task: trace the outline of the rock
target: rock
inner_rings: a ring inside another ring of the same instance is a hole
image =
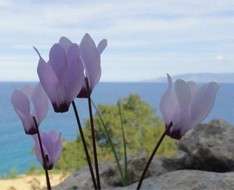
[[[53,187],[53,190],[94,190],[93,185],[90,173],[89,174],[89,169],[88,167],[84,167],[84,168],[74,173],[65,179],[62,183],[55,187]],[[99,170],[101,175],[105,172],[109,171],[112,166],[107,162],[105,165],[103,164],[100,165]],[[108,186],[106,182],[106,180],[105,182],[101,176],[101,179],[102,187],[106,188]]]
[[[178,151],[176,155],[170,158],[154,158],[146,175],[147,179],[144,180],[143,187],[142,189],[151,190],[234,190],[234,128],[223,121],[219,120],[210,122],[209,124],[202,124],[191,130],[178,142]],[[148,158],[144,155],[129,158],[128,164],[129,178],[129,184],[133,184],[122,188],[122,186],[119,173],[113,163],[104,163],[100,165],[100,172],[102,188],[104,190],[135,190],[139,179]],[[92,183],[88,168],[87,167],[70,176],[63,183],[52,189],[57,190],[93,190]]]
[[[55,190],[79,190],[78,185],[84,187],[84,190],[92,189],[92,183],[90,184],[88,183],[91,179],[88,168],[86,167],[80,170],[80,171],[73,174],[68,177],[61,183],[57,186],[52,188]]]
[[[144,180],[141,190],[145,190],[234,190],[234,172],[220,173],[200,171],[198,170],[177,170],[179,171],[168,172],[168,173],[157,176],[150,177]],[[137,183],[134,184],[126,187],[113,187],[107,186],[101,189],[106,190],[136,190]],[[68,187],[63,186],[59,189],[63,190],[92,190],[91,186],[80,186],[78,189],[77,186],[73,186],[70,184],[72,186]],[[76,181],[77,185],[81,181]],[[72,181],[69,182],[72,183]],[[58,188],[53,188],[56,189]]]
[[[188,156],[187,153],[186,153],[182,151],[178,150],[176,155],[172,156],[174,157],[166,158],[162,157],[161,159],[162,167],[167,171],[173,171],[181,169],[185,169],[187,165],[190,165],[190,163],[186,163],[190,160],[188,160]]]
[[[234,172],[222,173],[209,172],[194,170],[180,170],[172,172],[171,172],[161,175],[158,177],[151,177],[145,180],[144,181],[141,189],[144,190],[234,190]],[[123,188],[113,188],[113,190],[135,190],[137,186],[137,183],[130,186]]]
[[[133,158],[129,159],[128,164],[128,180],[129,184],[136,182],[140,177],[141,172],[142,172],[145,162],[146,164],[147,159],[146,157],[141,155],[140,157]],[[116,166],[114,168],[113,166],[106,170],[102,172],[101,176],[105,182],[106,181],[109,186],[121,186],[123,185],[121,179],[119,171]],[[147,172],[147,176],[153,175],[152,174],[152,170],[150,170]],[[156,163],[159,165],[162,163]]]
[[[184,165],[184,169],[197,169],[201,170],[210,171],[221,172],[234,171],[234,128],[223,121],[218,120],[210,122],[209,124],[202,124],[193,129],[186,134],[179,143],[179,149],[187,154],[185,158]]]
[[[88,168],[86,167],[80,171],[70,176],[63,182],[58,186],[53,189],[58,190],[69,190],[74,189],[91,190],[93,189],[92,182],[89,172]],[[116,167],[107,163],[108,164],[101,164],[100,171],[100,173],[102,188],[110,189],[108,188],[112,187],[118,187],[122,186],[121,180],[119,172]],[[141,175],[147,160],[146,156],[142,155],[141,156],[129,159],[128,164],[129,184],[131,184],[138,181]],[[146,177],[153,176],[158,176],[165,173],[169,171],[169,169],[165,167],[164,166],[163,162],[159,159],[158,158],[154,158],[148,171],[146,175]]]

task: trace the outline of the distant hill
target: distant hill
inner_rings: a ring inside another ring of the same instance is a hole
[[[219,83],[234,83],[234,73],[186,73],[188,74],[183,74],[171,76],[174,78],[172,79],[177,79],[179,78],[188,81],[194,81],[202,83],[213,81],[215,81]],[[153,81],[160,82],[166,82],[166,77],[161,77],[155,80],[151,80]]]

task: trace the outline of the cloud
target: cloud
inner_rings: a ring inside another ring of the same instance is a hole
[[[216,58],[218,61],[223,61],[224,59],[225,58],[221,55],[217,55]]]
[[[0,69],[0,80],[18,79],[33,80],[37,79],[35,68],[37,61],[37,57],[33,51],[32,46],[38,47],[42,53],[43,56],[48,57],[48,51],[50,46],[59,39],[60,36],[64,35],[70,38],[74,41],[79,42],[84,34],[84,33],[89,32],[97,42],[103,38],[107,38],[109,42],[109,46],[103,56],[103,71],[102,80],[107,81],[125,80],[132,81],[144,80],[150,77],[156,78],[161,75],[167,72],[172,72],[173,74],[187,72],[201,72],[205,71],[214,72],[221,70],[224,72],[234,68],[234,57],[233,53],[234,47],[234,14],[232,9],[234,2],[230,0],[208,0],[204,1],[200,0],[195,1],[179,0],[160,0],[156,1],[152,0],[142,1],[118,0],[120,1],[108,0],[98,1],[96,0],[78,1],[10,0],[0,0],[0,37],[0,66],[5,69]],[[220,55],[224,56],[223,64],[219,64],[220,60],[216,58]],[[8,75],[9,71],[14,72],[14,75]],[[27,68],[24,73],[23,67]],[[125,73],[123,76],[118,73]]]

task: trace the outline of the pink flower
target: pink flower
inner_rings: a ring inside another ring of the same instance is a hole
[[[85,80],[84,80],[81,91],[79,93],[78,97],[83,98],[90,96],[91,93],[94,88],[99,81],[101,76],[101,53],[103,52],[107,45],[107,40],[105,39],[101,40],[97,46],[96,46],[94,41],[89,34],[85,34],[85,35],[81,41],[80,45],[81,55],[85,70],[84,75]],[[87,83],[88,81],[89,90],[89,92],[87,88]]]
[[[12,95],[11,100],[11,101],[16,112],[21,120],[26,134],[30,134],[31,135],[37,133],[37,129],[32,118],[35,117],[38,124],[38,126],[45,117],[46,117],[48,110],[48,100],[46,95],[40,84],[38,84],[33,88],[29,87],[25,88],[22,90],[15,90]]]
[[[64,112],[68,111],[70,105],[81,89],[83,82],[84,69],[83,64],[81,60],[80,49],[78,45],[73,43],[66,43],[70,41],[64,37],[60,39],[59,43],[54,44],[50,50],[49,55],[49,61],[45,62],[36,48],[35,49],[39,56],[39,61],[37,70],[40,81],[52,104],[55,112]]]
[[[167,74],[168,82],[168,87],[161,99],[160,106],[160,110],[162,114],[165,123],[167,127],[172,123],[172,126],[169,131],[167,135],[171,137],[176,139],[180,139],[188,130],[194,127],[206,118],[209,113],[213,107],[218,89],[218,84],[214,82],[211,82],[198,87],[195,82],[186,82],[183,80],[179,79],[173,84],[171,77]]]
[[[48,169],[48,170],[52,169],[54,165],[58,160],[60,157],[62,149],[62,142],[61,133],[57,133],[56,131],[51,131],[47,133],[42,133],[41,136],[42,145],[45,156],[45,165],[43,165],[43,159],[41,153],[41,151],[38,139],[36,135],[34,136],[33,137],[33,138],[35,142],[34,148],[35,154],[37,158],[44,168]]]

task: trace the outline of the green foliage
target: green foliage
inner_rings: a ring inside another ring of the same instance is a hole
[[[124,127],[126,138],[126,145],[128,156],[131,156],[144,153],[150,154],[159,138],[164,131],[164,126],[161,120],[147,103],[141,100],[139,96],[135,95],[130,95],[129,97],[119,100],[121,103],[121,110],[123,114],[122,124]],[[118,104],[114,105],[99,105],[98,108],[100,111],[116,150],[119,159],[124,163],[124,152],[123,139],[121,127],[121,122]],[[73,142],[65,142],[62,155],[56,167],[57,169],[68,170],[77,170],[86,165],[85,156],[83,152],[83,147],[79,139]],[[110,160],[114,160],[114,158],[104,129],[96,112],[94,118],[95,124],[98,149],[98,158],[103,161]],[[160,148],[157,155],[169,156],[175,153],[176,145],[174,141],[166,137]],[[84,133],[91,155],[91,133],[89,119],[85,123]]]
[[[63,146],[62,156],[56,165],[55,168],[59,170],[63,170],[67,171],[72,170],[78,170],[85,165],[86,165],[86,161],[85,156],[83,151],[83,147],[82,142],[78,139],[75,141],[69,142],[65,142]]]

